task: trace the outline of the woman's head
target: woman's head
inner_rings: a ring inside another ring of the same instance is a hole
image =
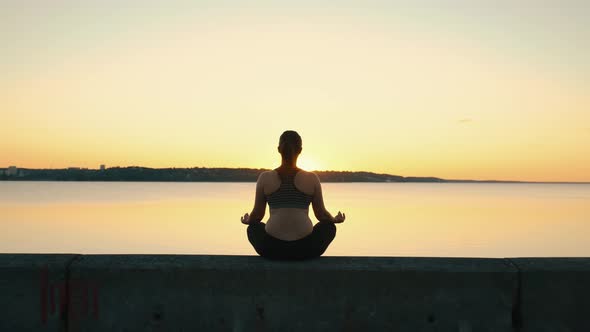
[[[278,150],[284,160],[291,161],[298,157],[302,150],[302,140],[300,136],[297,132],[291,130],[287,130],[280,135]]]

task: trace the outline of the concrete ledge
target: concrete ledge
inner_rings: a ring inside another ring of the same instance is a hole
[[[97,320],[90,315],[80,315],[69,324],[86,331],[173,331],[190,330],[213,331],[373,331],[511,331],[511,313],[517,281],[517,271],[502,259],[326,257],[306,262],[272,262],[256,257],[234,256],[165,256],[87,255],[76,261],[71,268],[71,278],[98,284],[99,292],[100,313]]]
[[[64,331],[67,326],[67,299],[67,267],[77,255],[25,254],[0,254],[0,331]]]
[[[276,262],[250,256],[146,255],[36,255],[0,254],[0,331],[194,331],[301,331],[472,331],[590,331],[587,315],[590,311],[590,258],[526,258],[504,259],[377,257],[326,257],[304,262]]]
[[[516,258],[511,260],[519,268],[521,281],[519,306],[521,314],[522,327],[521,331],[526,332],[530,331],[543,332],[590,331],[590,258]]]

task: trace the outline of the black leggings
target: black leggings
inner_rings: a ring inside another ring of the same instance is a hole
[[[293,241],[286,241],[278,239],[266,233],[265,228],[265,223],[258,222],[248,226],[247,233],[249,241],[260,256],[270,259],[285,260],[299,260],[313,258],[321,256],[325,251],[336,235],[336,226],[330,222],[318,222],[313,228],[313,232],[305,237],[301,239]]]

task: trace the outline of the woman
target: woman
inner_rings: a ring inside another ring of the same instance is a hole
[[[296,166],[297,159],[302,150],[302,139],[296,131],[285,131],[280,137],[278,151],[282,157],[281,166],[271,171],[262,172],[257,181],[254,208],[250,214],[246,213],[241,219],[242,223],[249,225],[247,232],[249,241],[260,256],[272,259],[282,259],[291,260],[312,258],[321,256],[334,238],[336,233],[335,223],[342,223],[345,219],[345,214],[339,213],[334,217],[327,211],[324,205],[321,186],[319,179],[314,173],[303,171]],[[319,222],[314,226],[308,215],[310,202],[312,204],[314,213]],[[261,221],[265,215],[266,203],[269,203],[270,217],[266,224]]]

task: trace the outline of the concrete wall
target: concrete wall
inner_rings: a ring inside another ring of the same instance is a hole
[[[590,258],[520,258],[512,260],[520,270],[520,303],[519,308],[521,313],[522,327],[521,331],[532,332],[559,332],[590,331]]]
[[[48,255],[0,254],[0,331],[65,331],[67,326],[67,300],[67,267],[77,255]]]
[[[0,255],[0,331],[15,331],[262,331],[460,331],[590,331],[586,318],[590,312],[590,258],[568,259],[517,258],[510,259],[372,257],[327,257],[305,262],[273,262],[250,256],[142,255]],[[67,300],[60,307],[57,294],[63,284]]]

